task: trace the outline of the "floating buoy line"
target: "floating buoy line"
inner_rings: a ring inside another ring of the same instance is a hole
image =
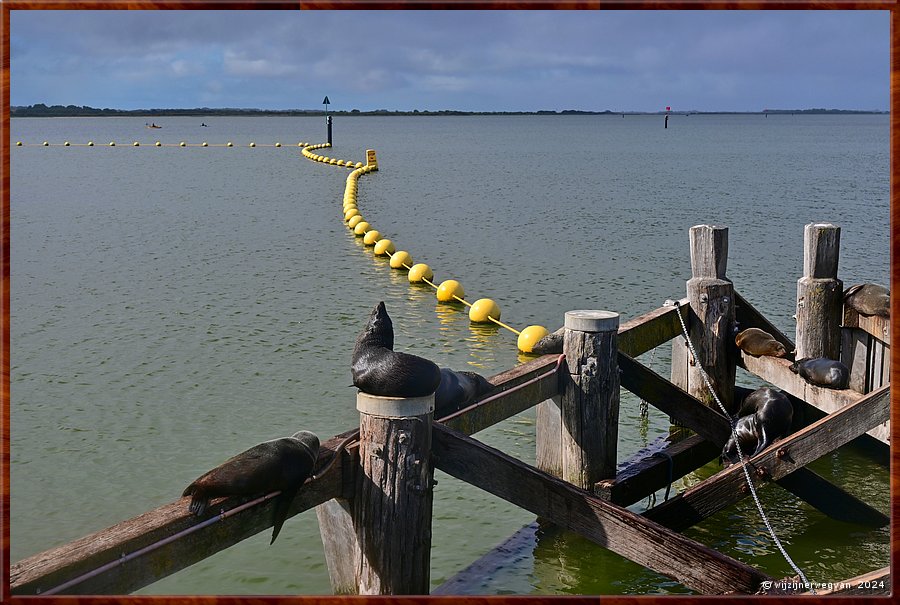
[[[110,147],[125,146],[139,147],[142,146],[165,147],[234,147],[239,146],[252,148],[259,147],[270,147],[279,148],[284,147],[281,142],[277,142],[270,144],[250,142],[246,144],[236,145],[230,141],[223,143],[209,143],[205,141],[200,143],[190,143],[183,141],[176,143],[164,143],[160,141],[156,141],[153,143],[142,143],[139,141],[135,141],[130,144],[117,145],[116,141],[111,141],[107,143],[94,143],[94,141],[89,141],[86,143],[72,143],[68,141],[61,143],[51,143],[47,141],[40,143],[25,143],[19,140],[16,144],[17,147],[83,147],[106,146]],[[298,142],[296,146],[301,148],[305,147],[309,144],[305,142]]]
[[[361,237],[364,245],[372,247],[376,256],[388,256],[391,269],[407,271],[409,283],[425,283],[435,290],[438,301],[447,303],[458,302],[468,307],[470,321],[477,323],[493,323],[517,335],[517,347],[522,352],[531,353],[535,344],[550,332],[544,326],[530,325],[520,331],[500,321],[501,313],[499,305],[491,299],[481,298],[472,303],[465,300],[465,290],[457,280],[449,279],[435,284],[433,270],[425,263],[415,263],[410,252],[397,249],[393,241],[383,237],[381,233],[363,218],[357,204],[358,180],[360,176],[378,170],[375,150],[367,150],[367,163],[338,159],[316,153],[320,149],[331,147],[331,143],[321,143],[303,147],[302,154],[309,160],[353,169],[346,178],[342,210],[343,220],[356,237]]]

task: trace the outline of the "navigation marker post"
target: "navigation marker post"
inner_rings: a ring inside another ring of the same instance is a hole
[[[327,131],[327,142],[330,146],[332,143],[332,117],[328,115],[328,106],[331,102],[326,94],[323,103],[325,106],[325,111]]]

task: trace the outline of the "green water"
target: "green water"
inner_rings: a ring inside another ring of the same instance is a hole
[[[506,330],[473,326],[462,308],[439,305],[428,287],[414,287],[347,232],[339,216],[346,170],[303,160],[295,143],[324,140],[322,120],[309,118],[203,118],[169,118],[161,130],[147,131],[144,118],[13,119],[11,141],[96,142],[96,147],[11,147],[12,299],[11,560],[18,560],[170,502],[199,474],[249,446],[305,428],[325,439],[357,423],[348,362],[353,342],[373,306],[383,299],[394,322],[397,348],[457,369],[495,374],[526,360]],[[801,275],[803,224],[828,220],[842,226],[840,276],[847,283],[888,281],[888,116],[672,116],[665,130],[660,117],[534,116],[528,117],[360,117],[335,120],[333,157],[364,161],[366,148],[376,148],[381,170],[360,179],[359,207],[370,223],[442,279],[460,280],[470,300],[488,296],[500,304],[504,321],[519,329],[533,323],[557,329],[567,309],[592,308],[619,311],[624,321],[684,295],[690,271],[687,228],[698,223],[730,227],[728,274],[738,290],[785,332],[793,334],[796,281]],[[290,520],[272,547],[267,531],[142,590],[142,594],[322,594],[330,591],[315,515],[309,512]],[[678,585],[570,534],[539,533],[534,547],[473,590],[488,593],[583,594],[684,592]],[[831,521],[776,486],[761,493],[779,536],[811,580],[832,582],[888,565],[889,533]],[[438,472],[433,527],[432,586],[437,586],[532,520],[533,515]],[[793,574],[764,533],[751,502],[745,501],[688,530],[688,535],[778,577]],[[888,509],[888,471],[848,449],[813,464],[813,469],[886,513]],[[621,461],[668,431],[668,418],[654,409],[642,420],[637,399],[623,393],[618,454]],[[479,433],[476,437],[529,463],[534,459],[534,410]],[[155,148],[155,142],[233,142],[234,148]],[[670,350],[666,345],[640,359],[667,376]],[[675,485],[679,489],[719,470],[714,463]],[[251,140],[285,147],[246,147]]]

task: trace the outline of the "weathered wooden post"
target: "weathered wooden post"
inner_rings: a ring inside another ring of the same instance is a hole
[[[840,355],[840,326],[842,315],[842,282],[837,278],[840,238],[840,227],[832,224],[807,224],[804,229],[804,251],[803,276],[798,281],[796,315],[796,359],[823,357],[838,360]]]
[[[615,477],[619,410],[619,389],[617,332],[619,325],[619,315],[613,312],[589,310],[585,311],[570,311],[565,314],[564,351],[569,372],[561,377],[560,395],[538,405],[537,428],[537,467],[591,492],[597,481]]]
[[[352,509],[357,542],[360,550],[356,577],[359,594],[372,595],[429,594],[432,508],[433,468],[431,457],[431,429],[434,407],[434,395],[407,399],[374,396],[360,392],[357,398],[357,407],[360,412],[360,465]]]
[[[691,340],[699,358],[689,361],[687,373],[687,391],[708,406],[718,408],[700,373],[700,366],[705,371],[714,390],[728,411],[733,414],[733,397],[736,368],[734,348],[735,305],[733,284],[726,276],[728,248],[728,228],[708,225],[692,226],[689,232],[692,276],[687,283],[687,293],[691,310],[688,328]]]

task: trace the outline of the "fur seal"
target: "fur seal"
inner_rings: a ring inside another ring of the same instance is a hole
[[[890,305],[890,293],[888,289],[883,286],[869,283],[852,285],[843,293],[844,304],[852,308],[862,315],[869,316],[875,315],[883,317],[889,317]]]
[[[565,327],[563,326],[556,331],[547,335],[538,341],[532,348],[532,353],[540,355],[551,354],[562,354],[564,343],[563,345]]]
[[[192,496],[189,511],[200,517],[205,513],[212,498],[237,495],[246,496],[259,496],[280,490],[281,494],[277,496],[274,508],[274,527],[270,544],[274,542],[287,516],[289,505],[307,478],[311,475],[318,457],[319,441],[316,435],[307,431],[299,431],[289,437],[264,442],[250,448],[204,474],[189,485],[181,496]]]
[[[755,357],[766,356],[783,357],[787,352],[783,344],[775,339],[770,333],[758,328],[748,328],[736,334],[735,341],[736,345],[743,351]]]
[[[789,433],[793,419],[793,406],[785,394],[769,387],[763,387],[748,394],[741,403],[735,430],[743,453],[751,457],[762,451],[777,439],[781,438]],[[733,434],[723,448],[721,459],[736,462],[739,457]]]
[[[364,392],[372,395],[392,397],[420,397],[435,393],[441,381],[441,372],[437,365],[424,358],[400,352],[393,351],[394,336],[392,322],[386,311],[384,302],[380,302],[373,310],[363,331],[359,334],[352,354],[351,369],[354,386]]]
[[[435,395],[435,417],[440,418],[470,405],[476,398],[492,389],[493,385],[480,374],[473,372],[459,372],[446,368],[440,368],[441,380]]]
[[[833,389],[845,389],[849,386],[850,372],[848,367],[841,362],[825,358],[804,358],[795,361],[790,367],[791,371],[798,374],[808,382],[815,385]]]

